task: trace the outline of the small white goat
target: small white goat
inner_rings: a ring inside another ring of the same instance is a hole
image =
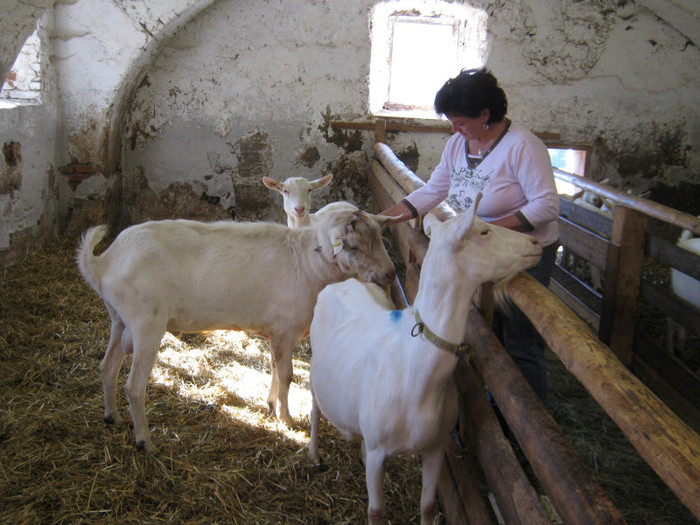
[[[269,338],[271,343],[272,379],[268,402],[273,413],[278,403],[280,419],[289,425],[292,421],[288,408],[288,393],[292,375],[292,353],[296,343],[307,336],[317,295],[325,286],[354,276],[384,285],[394,281],[396,271],[381,241],[381,226],[389,218],[363,213],[350,203],[335,203],[311,226],[295,229],[272,223],[199,222],[186,220],[151,221],[128,228],[120,233],[108,249],[97,257],[92,252],[107,231],[105,225],[87,230],[76,253],[80,273],[104,301],[112,321],[110,339],[101,366],[105,406],[104,419],[110,423],[122,422],[117,409],[116,381],[123,358],[133,351],[133,360],[125,388],[133,421],[137,446],[153,450],[144,405],[146,385],[165,331],[196,332],[215,329],[248,330]]]
[[[671,292],[684,301],[692,308],[700,312],[700,281],[674,268],[671,268],[670,275]],[[672,354],[674,349],[674,332],[678,332],[679,348],[682,350],[685,344],[685,338],[686,334],[685,327],[678,325],[669,317],[668,321],[667,344],[667,351]],[[677,246],[700,256],[700,237],[694,237],[690,230],[683,230],[677,242]]]
[[[536,264],[542,252],[535,238],[486,223],[475,216],[475,206],[469,211],[442,223],[429,214],[431,241],[422,268],[421,277],[414,305],[404,310],[395,310],[380,287],[352,279],[326,287],[319,295],[310,332],[312,354],[310,379],[312,396],[310,460],[319,464],[319,420],[322,415],[345,435],[362,438],[369,500],[368,515],[371,524],[380,523],[384,515],[382,488],[385,458],[410,452],[422,454],[423,482],[421,501],[421,524],[432,524],[436,511],[436,489],[447,439],[457,420],[458,398],[453,374],[466,332],[466,324],[473,296],[482,283],[508,278]]]
[[[263,182],[265,186],[282,194],[283,198],[283,207],[287,215],[287,223],[290,228],[295,228],[308,225],[310,224],[311,193],[316,190],[321,189],[331,182],[334,175],[330,174],[322,178],[310,181],[303,177],[291,177],[282,182],[276,181],[268,177],[263,177]]]

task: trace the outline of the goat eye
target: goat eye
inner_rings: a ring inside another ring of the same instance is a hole
[[[486,235],[490,232],[489,231],[488,229],[485,229],[480,232],[480,233],[482,236]]]

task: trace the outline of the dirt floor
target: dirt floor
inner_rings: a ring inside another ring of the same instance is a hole
[[[309,397],[308,382],[310,349],[303,344],[297,349],[290,403],[298,426],[289,430],[267,413],[266,399],[269,386],[269,356],[265,340],[236,332],[212,332],[182,337],[166,336],[150,381],[146,406],[156,452],[152,457],[135,448],[131,426],[113,427],[102,422],[103,401],[98,367],[108,339],[110,322],[102,303],[80,278],[73,260],[74,244],[62,241],[2,271],[0,285],[0,523],[25,524],[99,523],[344,524],[365,523],[367,499],[358,443],[345,441],[328,424],[323,425],[321,439],[324,467],[316,468],[307,461]],[[681,525],[697,523],[647,466],[577,382],[550,356],[552,413],[630,524]],[[389,461],[385,481],[388,523],[401,524],[419,522],[420,468],[418,457],[408,456]],[[126,401],[120,387],[120,406],[124,420],[129,421]],[[121,387],[129,364],[127,359],[122,370]]]

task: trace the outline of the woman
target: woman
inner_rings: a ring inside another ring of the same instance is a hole
[[[537,238],[544,250],[539,264],[528,272],[542,284],[548,286],[558,244],[558,225],[559,201],[548,151],[543,142],[521,125],[506,118],[507,98],[494,76],[486,68],[474,70],[463,70],[458,76],[447,81],[435,97],[435,111],[450,120],[454,135],[448,140],[439,163],[426,185],[413,192],[397,204],[383,211],[384,215],[395,216],[394,224],[424,215],[445,199],[457,212],[463,212],[473,204],[477,194],[483,192],[477,215],[490,223],[529,234]],[[537,394],[546,404],[547,380],[543,340],[524,314],[516,308],[511,317],[495,315],[494,331]]]

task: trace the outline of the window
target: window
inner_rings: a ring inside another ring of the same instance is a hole
[[[486,13],[468,6],[440,2],[430,3],[400,0],[377,4],[372,11],[372,52],[370,68],[370,112],[374,115],[437,118],[433,109],[434,95],[447,79],[456,76],[461,69],[482,67],[486,60]]]
[[[40,103],[41,83],[40,56],[40,40],[37,29],[26,41],[14,63],[0,93],[0,104],[30,103]]]
[[[548,149],[553,166],[555,169],[555,180],[557,187],[558,193],[571,196],[582,190],[565,180],[556,177],[558,170],[568,173],[586,177],[586,171],[588,156],[588,148],[583,148],[549,147]]]

